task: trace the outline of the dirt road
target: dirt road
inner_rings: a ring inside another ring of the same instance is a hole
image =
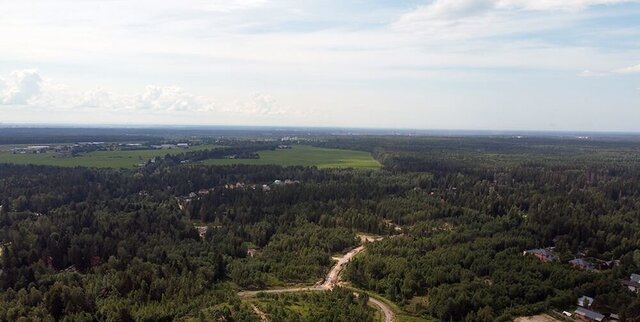
[[[350,260],[357,255],[365,250],[365,246],[363,245],[351,250],[338,259],[336,263],[327,274],[323,281],[317,283],[316,285],[308,287],[300,287],[277,289],[271,289],[252,291],[243,291],[237,294],[242,298],[248,298],[257,296],[258,293],[272,293],[272,294],[297,292],[324,291],[332,290],[340,280],[341,273]],[[384,313],[384,322],[392,322],[394,319],[394,313],[390,306],[380,300],[369,297],[369,303],[375,305]],[[263,322],[267,317],[264,313],[258,314]],[[254,312],[256,308],[254,305]]]
[[[394,315],[393,311],[390,306],[389,306],[385,303],[377,299],[369,297],[369,303],[377,306],[383,313],[385,318],[384,319],[385,322],[392,322],[394,319]]]

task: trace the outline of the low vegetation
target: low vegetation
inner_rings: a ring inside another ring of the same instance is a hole
[[[224,165],[239,164],[262,165],[299,166],[314,166],[320,168],[347,168],[370,169],[378,169],[381,165],[367,152],[342,149],[333,149],[323,148],[301,145],[295,145],[290,149],[281,149],[257,152],[260,158],[256,159],[210,159],[202,162],[207,165]]]

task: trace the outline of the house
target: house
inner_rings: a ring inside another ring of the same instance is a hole
[[[632,280],[625,280],[621,281],[621,283],[622,285],[627,287],[630,291],[635,292],[640,292],[640,283]]]
[[[618,260],[612,260],[608,261],[600,261],[598,264],[598,269],[602,270],[611,269],[615,267],[620,265],[620,261]]]
[[[590,271],[594,270],[594,265],[591,263],[581,258],[577,258],[570,261],[569,262],[573,267],[584,270]]]
[[[587,308],[589,307],[593,304],[594,300],[593,298],[587,296],[583,296],[578,299],[577,304],[579,306]]]
[[[636,273],[632,274],[631,273],[630,280],[632,281],[640,283],[640,274],[634,274]]]
[[[534,255],[540,260],[544,262],[551,262],[560,260],[558,258],[553,251],[553,248],[545,248],[543,249],[535,249],[527,250],[523,252],[523,255]]]
[[[181,148],[189,148],[189,144],[187,143],[179,143],[175,145],[178,147]]]
[[[596,321],[601,322],[599,321],[604,321],[605,317],[605,316],[597,312],[586,309],[582,307],[580,307],[575,310],[575,314],[589,321]]]
[[[208,230],[208,227],[206,226],[194,226],[198,232],[199,236],[201,239],[205,239],[206,234]]]

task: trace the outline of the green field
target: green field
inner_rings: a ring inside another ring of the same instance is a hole
[[[304,166],[315,166],[319,168],[348,168],[371,169],[377,169],[381,166],[368,152],[348,150],[322,148],[307,146],[295,146],[291,149],[269,151],[262,151],[258,152],[260,159],[212,159],[201,162],[207,165],[224,165],[239,164],[262,165],[270,165],[293,166],[297,165]]]
[[[185,149],[176,148],[159,150],[155,149],[151,150],[101,151],[90,152],[79,156],[71,157],[58,157],[53,153],[31,154],[14,154],[8,151],[4,151],[0,152],[0,163],[46,165],[68,167],[74,167],[79,166],[101,168],[134,168],[152,158],[169,154],[179,154],[184,152],[202,150],[215,148],[217,146],[211,145],[200,145]]]

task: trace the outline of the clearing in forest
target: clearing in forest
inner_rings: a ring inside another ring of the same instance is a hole
[[[75,156],[60,156],[53,152],[49,152],[36,154],[32,153],[21,154],[19,153],[15,154],[5,149],[0,152],[0,163],[43,165],[67,167],[75,167],[79,166],[83,167],[102,168],[134,168],[143,163],[155,157],[162,157],[168,154],[177,154],[201,150],[205,150],[217,147],[213,145],[198,145],[193,146],[188,149],[177,148],[169,149],[153,149],[96,151],[85,153]]]
[[[280,149],[272,151],[262,151],[258,152],[260,159],[211,159],[203,161],[203,164],[214,165],[248,164],[255,165],[308,166],[316,166],[319,168],[348,168],[371,169],[376,169],[380,168],[380,163],[373,158],[370,153],[362,151],[322,148],[303,145],[296,145],[289,149]]]

